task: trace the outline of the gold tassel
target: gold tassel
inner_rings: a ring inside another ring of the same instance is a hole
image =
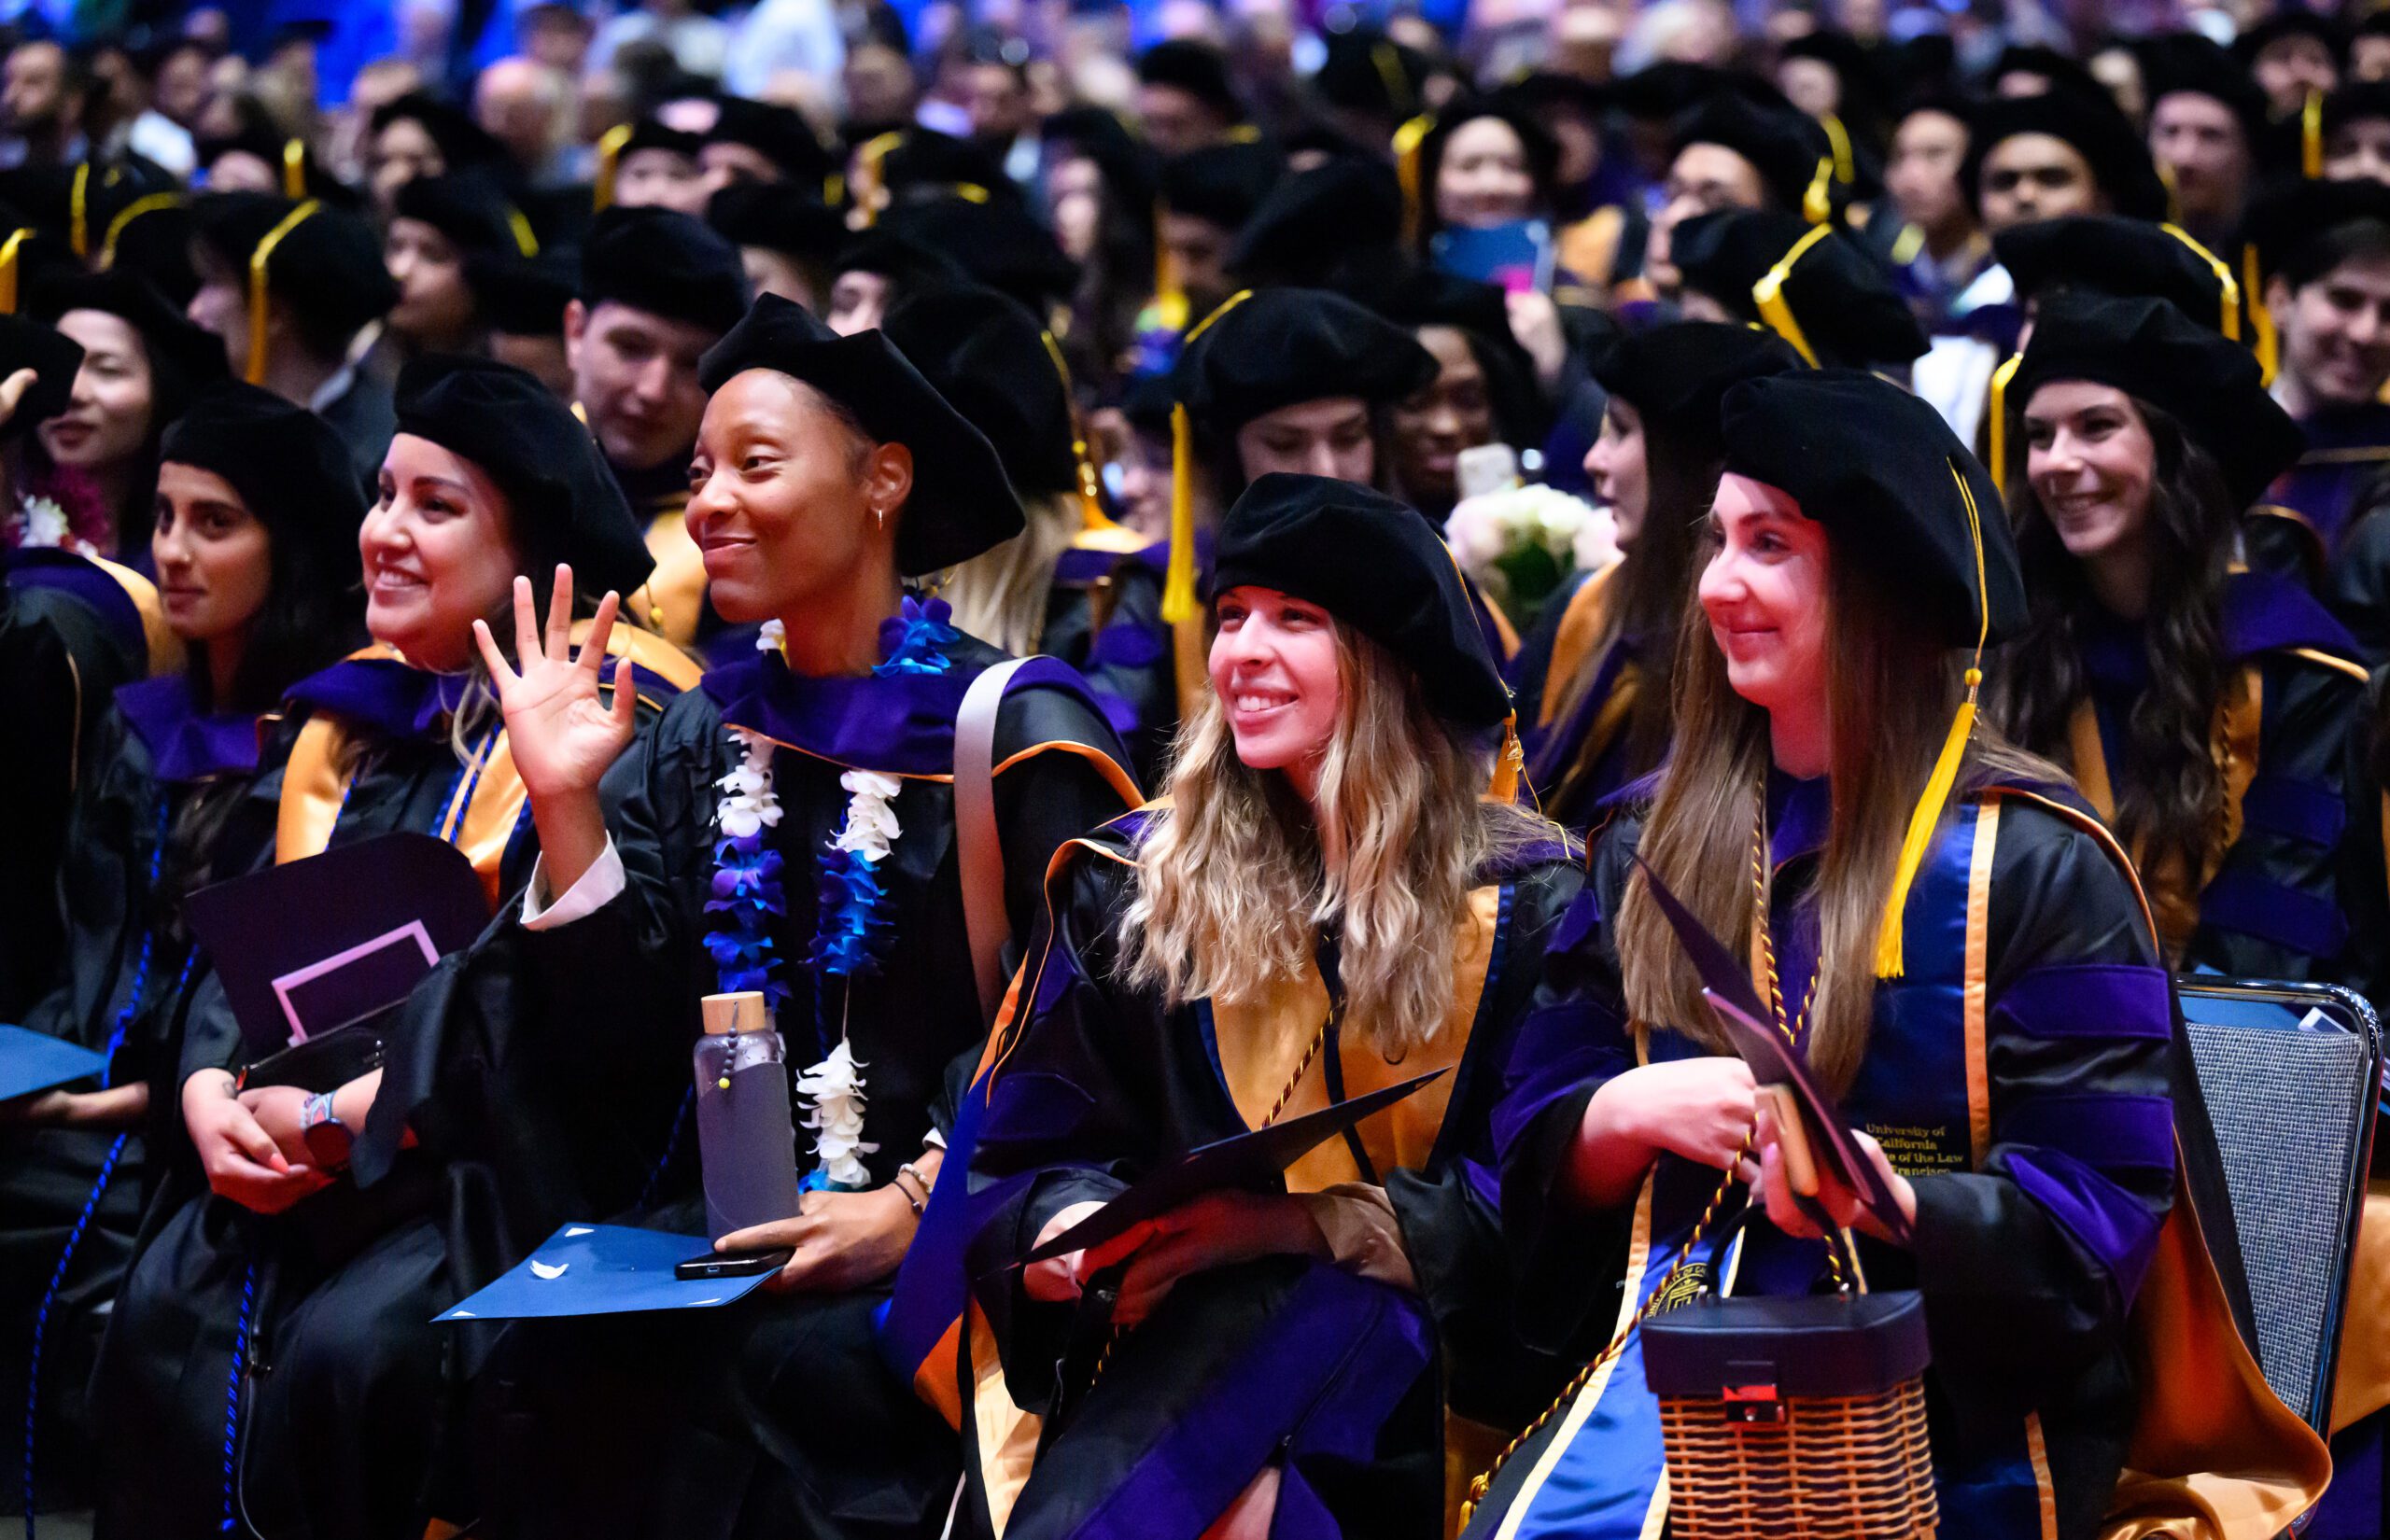
[[[2243,245],[2242,257],[2244,282],[2242,287],[2252,323],[2254,350],[2261,370],[2261,384],[2270,387],[2277,374],[2279,363],[2279,343],[2270,313],[2264,301],[2258,248],[2254,242]]]
[[[1188,301],[1180,282],[1175,264],[1164,237],[1163,208],[1158,203],[1156,207],[1153,236],[1156,255],[1155,280],[1155,314],[1160,328],[1174,335],[1184,331],[1188,322]]]
[[[1845,126],[1835,115],[1828,114],[1817,119],[1829,139],[1832,151],[1835,181],[1847,189],[1855,184],[1855,161],[1850,139]]]
[[[527,259],[538,257],[540,248],[536,235],[527,218],[519,208],[509,203],[504,211],[520,256]]]
[[[2228,340],[2240,341],[2240,322],[2242,289],[2229,266],[2177,224],[2168,223],[2161,225],[2162,231],[2179,242],[2208,266],[2219,284],[2220,309],[2219,332]]]
[[[1058,341],[1051,329],[1041,329],[1041,339],[1062,386],[1073,436],[1073,449],[1082,506],[1082,530],[1098,530],[1118,527],[1102,509],[1100,478],[1092,460],[1075,395],[1071,373]]]
[[[1820,367],[1819,357],[1806,338],[1784,298],[1783,289],[1795,265],[1807,252],[1831,233],[1830,225],[1815,223],[1771,269],[1752,285],[1751,295],[1761,318],[1797,352],[1811,368]]]
[[[877,221],[884,193],[882,163],[887,156],[904,142],[903,131],[892,131],[874,137],[856,151],[852,187],[858,228],[871,228]]]
[[[77,164],[70,191],[70,246],[77,259],[88,259],[90,250],[88,213],[88,203],[91,165],[88,161]]]
[[[134,202],[112,219],[105,234],[97,264],[98,270],[104,272],[112,270],[119,242],[124,231],[134,219],[143,215],[179,205],[182,200],[180,193],[165,192],[148,195]]]
[[[1835,169],[1833,156],[1821,156],[1813,177],[1804,195],[1802,205],[1803,217],[1812,225],[1826,225],[1832,217],[1832,188]]]
[[[1517,714],[1514,709],[1505,720],[1502,744],[1489,786],[1488,799],[1505,805],[1516,802],[1524,770],[1524,748],[1516,731]]]
[[[1387,92],[1389,104],[1398,111],[1409,116],[1416,106],[1416,97],[1396,47],[1388,40],[1381,39],[1371,45],[1371,59]]]
[[[32,230],[20,227],[0,243],[0,315],[17,314],[19,298],[20,252],[23,243],[35,233]]]
[[[1196,553],[1193,511],[1193,453],[1191,419],[1184,403],[1174,403],[1171,415],[1173,445],[1172,494],[1170,533],[1171,544],[1160,614],[1163,622],[1175,625],[1191,619],[1197,611]]]
[[[615,179],[620,157],[633,132],[631,124],[618,124],[600,136],[596,145],[596,164],[592,193],[593,212],[602,212],[613,203]]]
[[[2301,165],[2304,177],[2313,180],[2324,175],[2323,92],[2311,88],[2306,96],[2301,111]]]
[[[2021,363],[2023,356],[2021,350],[1997,367],[1990,377],[1987,407],[1989,414],[1988,440],[1990,460],[1988,468],[1996,487],[2004,497],[2006,469],[2005,459],[2005,399],[2007,387]]]
[[[1422,184],[1424,140],[1437,126],[1433,114],[1421,114],[1409,119],[1397,129],[1391,143],[1401,192],[1403,212],[1402,241],[1406,248],[1416,248],[1426,229],[1425,189]]]
[[[308,192],[305,165],[306,147],[303,139],[292,137],[285,141],[282,152],[282,178],[285,196],[295,201],[304,199]]]
[[[292,231],[321,209],[318,201],[311,200],[301,203],[271,230],[253,251],[249,260],[248,305],[249,341],[245,377],[250,384],[262,385],[267,364],[269,306],[269,261],[274,250]]]
[[[1946,461],[1960,493],[1968,520],[1976,569],[1979,630],[1973,661],[1964,675],[1966,692],[1909,821],[1878,933],[1875,971],[1878,978],[1898,978],[1905,973],[1904,911],[1916,876],[1922,864],[1955,783],[1976,717],[1982,657],[1989,632],[1989,598],[1980,513],[1963,472],[1955,460]]]

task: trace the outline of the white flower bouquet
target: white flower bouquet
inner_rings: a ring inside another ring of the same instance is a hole
[[[1544,603],[1577,571],[1598,571],[1619,558],[1611,512],[1548,486],[1525,483],[1463,497],[1446,520],[1446,537],[1462,567],[1523,633],[1532,628]]]

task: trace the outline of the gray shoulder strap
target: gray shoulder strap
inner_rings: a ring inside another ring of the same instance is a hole
[[[1012,659],[981,672],[968,688],[956,719],[952,781],[959,874],[969,948],[984,1020],[992,1023],[1005,987],[1002,953],[1011,931],[1005,901],[1005,875],[993,798],[994,746],[1000,706],[1012,679],[1029,659]]]

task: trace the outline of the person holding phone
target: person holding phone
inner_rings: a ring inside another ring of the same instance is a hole
[[[1486,1119],[1541,950],[1578,884],[1561,832],[1510,800],[1505,693],[1451,559],[1424,521],[1385,497],[1335,479],[1273,473],[1258,479],[1226,517],[1218,542],[1207,692],[1181,732],[1167,798],[1074,842],[1058,860],[1015,1001],[965,1101],[978,1127],[967,1180],[943,1183],[928,1224],[953,1225],[974,1293],[961,1351],[981,1370],[955,1379],[953,1352],[929,1365],[924,1393],[959,1407],[971,1439],[964,1507],[967,1533],[1072,1535],[1106,1502],[1154,1540],[1265,1530],[1273,1513],[1328,1511],[1347,1533],[1442,1533],[1439,1356],[1457,1463],[1482,1460],[1552,1382],[1508,1336],[1492,1205]],[[1180,1154],[1438,1070],[1444,1077],[1293,1162],[1283,1192],[1213,1191],[1097,1247],[1027,1267],[1021,1261]],[[902,1279],[898,1309],[941,1284],[927,1267]],[[1100,1367],[1077,1350],[1110,1336]]]
[[[457,963],[423,980],[385,1035],[383,1067],[341,1085],[243,1087],[239,1072],[255,1058],[213,967],[192,976],[178,1063],[162,1070],[160,1099],[178,1107],[161,1188],[109,1325],[93,1388],[106,1428],[95,1533],[128,1537],[195,1533],[233,1514],[264,1532],[412,1540],[432,1517],[470,1519],[472,1506],[437,1477],[439,1434],[478,1362],[449,1355],[431,1317],[528,1252],[575,1201],[562,1166],[595,1113],[566,1104],[524,1056],[501,981],[492,1009],[466,1011]],[[485,360],[430,356],[401,371],[399,420],[373,505],[354,531],[373,645],[289,684],[224,840],[263,867],[398,831],[432,834],[463,852],[494,903],[519,893],[538,857],[522,768],[473,630],[539,573],[555,585],[549,629],[510,630],[521,666],[563,658],[575,633],[594,688],[601,658],[618,660],[605,681],[629,698],[608,709],[625,733],[643,733],[696,665],[658,638],[614,621],[621,597],[647,578],[652,559],[584,426],[528,373]]]
[[[1744,382],[1723,399],[1725,462],[1679,650],[1674,755],[1601,834],[1497,1112],[1503,1214],[1527,1338],[1585,1364],[1623,1337],[1621,1354],[1580,1381],[1489,1476],[1469,1533],[1638,1536],[1666,1509],[1660,1430],[1629,1323],[1706,1290],[1802,1295],[1831,1276],[1821,1222],[1850,1235],[1869,1288],[1921,1293],[1933,1354],[1925,1378],[1943,1535],[2092,1534],[2114,1497],[2142,1512],[2182,1512],[2158,1479],[2231,1469],[2257,1522],[2224,1533],[2270,1533],[2306,1505],[2326,1468],[2319,1441],[2267,1391],[2240,1342],[2198,1239],[2160,1235],[2181,1209],[2175,1093],[2184,1053],[2148,915],[2125,855],[2058,772],[1978,724],[1974,705],[1987,648],[2026,623],[2024,587],[1990,479],[1927,403],[1858,371],[1811,371]],[[1805,1204],[1788,1179],[1788,1130],[1761,1116],[1751,1070],[1733,1056],[1639,862],[1745,961],[1777,1031],[1805,1056],[1899,1213],[1870,1211],[1829,1170]],[[2117,1491],[2126,1448],[2148,1412],[2198,1398],[2210,1442],[2140,1440],[2133,1486]],[[2220,1347],[2211,1355],[2134,1346],[2158,1317]],[[2214,1160],[2194,1102],[2179,1109],[2196,1177]]]

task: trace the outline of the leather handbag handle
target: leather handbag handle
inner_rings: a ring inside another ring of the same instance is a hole
[[[1005,868],[993,799],[994,741],[1000,706],[1013,678],[1031,659],[1017,657],[979,673],[966,692],[956,720],[952,782],[959,875],[969,949],[984,1022],[991,1025],[1006,987],[1001,954],[1011,931],[1005,903]]]

